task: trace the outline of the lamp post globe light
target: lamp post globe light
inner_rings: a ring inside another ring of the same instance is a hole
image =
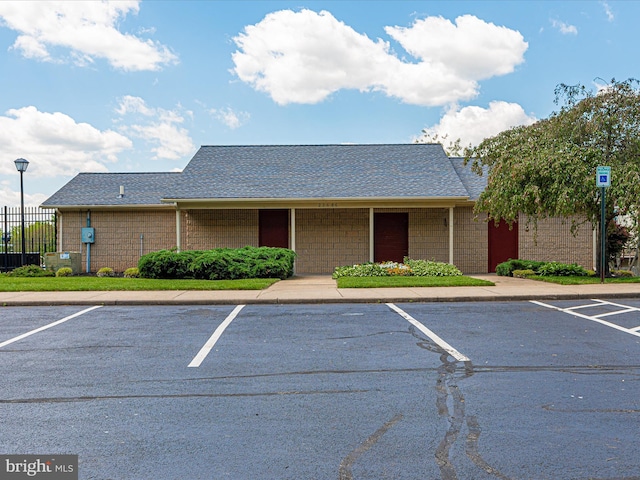
[[[21,243],[22,241],[21,250],[21,265],[24,266],[26,262],[26,256],[25,252],[26,248],[25,233],[24,204],[23,174],[27,169],[29,163],[25,158],[19,158],[14,161],[16,168],[20,173],[20,181],[21,203]]]

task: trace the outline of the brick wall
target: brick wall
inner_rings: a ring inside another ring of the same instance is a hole
[[[330,274],[336,266],[367,262],[369,258],[369,209],[296,209],[296,251],[298,255],[296,262],[296,273],[307,273]]]
[[[564,263],[576,263],[588,269],[593,269],[593,234],[591,224],[586,222],[580,226],[575,237],[571,232],[571,219],[565,220],[557,218],[545,219],[538,222],[537,237],[532,225],[527,231],[526,222],[526,217],[522,217],[518,223],[519,247],[519,258],[528,260],[547,261],[558,261]]]
[[[296,272],[310,274],[330,274],[336,266],[367,262],[369,258],[369,209],[296,209]],[[141,253],[176,247],[175,210],[138,210],[110,212],[91,211],[91,225],[96,231],[96,241],[91,248],[91,272],[107,266],[118,272],[137,265]],[[258,210],[236,210],[188,210],[181,213],[183,250],[229,247],[234,248],[258,244]],[[575,238],[570,232],[570,221],[563,222],[559,219],[549,219],[539,222],[537,237],[525,227],[526,217],[519,222],[519,258],[576,263],[593,269],[593,235],[589,224],[582,225]],[[409,212],[409,257],[449,262],[448,209],[375,209],[376,212]],[[454,264],[465,273],[486,273],[488,265],[488,246],[487,225],[483,216],[476,220],[472,208],[454,208]],[[86,246],[81,243],[80,230],[87,225],[85,212],[63,212],[59,219],[61,251],[82,251],[82,271],[86,265]]]
[[[91,211],[91,225],[95,230],[95,243],[91,245],[90,271],[94,272],[103,267],[113,268],[117,272],[122,272],[128,268],[137,266],[140,255],[162,249],[168,249],[176,247],[175,222],[175,210],[140,210],[125,212],[121,211],[113,212]],[[63,212],[59,219],[59,228],[62,233],[60,251],[77,251],[82,252],[82,271],[86,271],[86,259],[87,251],[86,246],[81,241],[81,228],[86,227],[87,212]]]
[[[486,219],[485,215],[475,215],[472,207],[454,208],[454,251],[453,262],[464,274],[483,273],[487,273],[488,269],[488,235]]]
[[[259,239],[258,222],[258,210],[253,209],[249,210],[234,209],[230,210],[188,210],[183,213],[182,229],[184,237],[182,250],[201,250],[225,247],[230,248],[240,248],[246,246],[258,246]]]
[[[448,217],[449,213],[448,209],[437,208],[439,209],[409,209],[409,257],[413,259],[433,260],[441,262],[448,262],[449,258],[449,238]]]

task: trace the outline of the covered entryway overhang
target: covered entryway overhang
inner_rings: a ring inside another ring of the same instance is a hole
[[[384,251],[384,235],[376,234],[376,226],[387,213],[397,213],[396,218],[405,217],[411,212],[438,209],[444,210],[445,217],[438,220],[440,241],[446,241],[448,257],[441,260],[454,264],[454,240],[455,232],[454,211],[455,207],[468,207],[474,204],[466,197],[425,197],[421,198],[331,198],[285,199],[258,198],[244,199],[191,199],[169,198],[163,199],[164,203],[173,205],[176,212],[176,245],[180,251],[185,228],[182,224],[185,212],[196,210],[255,211],[260,233],[260,243],[263,243],[264,222],[273,216],[282,219],[282,211],[287,212],[288,222],[288,246],[298,254],[299,264],[304,265],[306,270],[313,271],[324,268],[317,261],[313,262],[304,256],[322,255],[324,251],[328,255],[336,254],[331,265],[377,261],[376,252]],[[279,232],[283,231],[281,226],[274,229]],[[398,234],[408,237],[407,232]],[[259,213],[271,211],[280,213]],[[325,264],[324,269],[330,268]]]

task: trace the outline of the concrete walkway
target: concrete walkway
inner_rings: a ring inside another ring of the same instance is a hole
[[[531,280],[491,275],[474,275],[474,277],[494,282],[496,286],[478,287],[427,287],[403,288],[338,289],[335,281],[328,276],[298,276],[278,282],[264,290],[239,291],[102,291],[78,292],[0,292],[0,306],[37,305],[139,305],[222,304],[333,303],[376,303],[390,302],[395,303],[418,302],[541,300],[588,298],[609,298],[640,297],[640,283],[630,284],[603,284],[565,286]]]

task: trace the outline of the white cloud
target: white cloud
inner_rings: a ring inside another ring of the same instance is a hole
[[[395,27],[386,27],[386,32],[397,41],[413,56],[424,62],[443,65],[462,78],[482,79],[513,72],[514,68],[523,61],[523,55],[528,46],[519,32],[482,21],[473,15],[464,15],[456,18],[455,25],[450,21],[442,17],[429,17],[422,20],[416,20],[411,28]]]
[[[99,58],[106,59],[113,67],[127,71],[159,70],[163,65],[177,63],[177,57],[166,46],[148,39],[143,39],[131,34],[123,33],[118,30],[118,22],[129,14],[137,14],[139,10],[139,0],[99,1],[0,1],[0,25],[20,33],[12,47],[27,58],[53,62],[71,61],[77,65],[86,66]],[[68,50],[70,56],[66,59],[52,53],[52,49],[57,52],[60,48]]]
[[[12,109],[6,112],[5,116],[0,116],[0,148],[6,161],[0,163],[0,173],[5,174],[16,170],[12,160],[22,157],[30,161],[28,171],[31,176],[50,177],[61,175],[73,175],[81,171],[101,172],[107,170],[105,163],[117,161],[117,153],[132,147],[132,142],[122,135],[111,130],[101,131],[86,123],[78,123],[72,118],[60,112],[51,113],[38,111],[34,105],[18,109]]]
[[[567,35],[571,34],[576,36],[578,33],[578,28],[573,25],[567,24],[561,21],[554,19],[550,19],[551,23],[553,27],[560,31],[562,34]]]
[[[609,22],[613,22],[615,20],[615,16],[609,4],[605,1],[600,2],[604,9],[606,15]]]
[[[175,111],[149,107],[141,97],[126,96],[121,99],[116,111],[124,120],[124,116],[134,116],[134,124],[124,125],[119,129],[128,134],[142,139],[157,146],[152,148],[156,159],[180,159],[185,155],[192,153],[195,147],[186,129],[179,127],[184,121],[180,106]],[[185,115],[192,115],[188,110]]]
[[[453,107],[448,110],[437,125],[424,129],[428,136],[432,137],[436,135],[440,138],[446,137],[450,142],[460,138],[462,147],[469,145],[477,145],[484,139],[495,135],[509,128],[520,125],[529,125],[536,121],[535,116],[527,115],[519,104],[500,101],[494,101],[489,104],[489,109],[476,106],[470,106],[462,108]]]
[[[354,30],[325,11],[318,13],[308,10],[296,12],[285,10],[269,14],[259,23],[247,26],[234,40],[239,49],[233,54],[234,72],[241,80],[253,86],[256,90],[268,93],[276,103],[319,103],[333,93],[342,89],[355,89],[363,92],[378,91],[410,104],[430,106],[438,106],[472,98],[478,94],[478,80],[512,72],[516,66],[524,61],[523,56],[528,46],[519,32],[485,22],[471,15],[457,17],[455,24],[441,17],[431,17],[415,21],[411,27],[386,27],[386,33],[418,61],[399,58],[391,49],[390,43],[379,39],[374,41]]]
[[[21,202],[20,190],[12,190],[12,187],[15,187],[19,177],[19,174],[16,170],[15,175],[16,182],[14,182],[10,185],[7,181],[0,184],[0,205],[5,206],[19,206]],[[49,196],[40,193],[32,194],[25,190],[24,195],[24,201],[25,207],[36,207],[42,204]],[[0,224],[0,229],[3,227]]]
[[[228,127],[234,129],[238,128],[246,123],[250,119],[250,114],[246,112],[234,112],[231,108],[227,107],[228,108],[216,109],[211,109],[210,112],[213,116]]]

